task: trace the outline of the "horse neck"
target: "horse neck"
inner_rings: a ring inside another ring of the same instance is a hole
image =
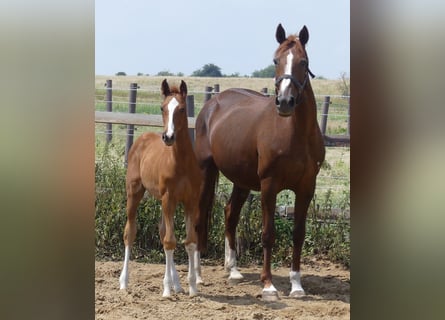
[[[295,112],[293,116],[296,124],[296,130],[303,130],[305,134],[310,134],[314,128],[314,126],[318,126],[317,117],[317,107],[316,102],[313,91],[309,80],[303,93],[303,99],[301,105],[297,106]]]
[[[194,157],[194,153],[193,148],[189,134],[187,128],[186,128],[179,130],[176,134],[176,140],[172,147],[173,152],[175,157],[179,157],[182,159],[191,155]]]

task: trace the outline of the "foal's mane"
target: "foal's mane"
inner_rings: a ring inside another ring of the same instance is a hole
[[[180,94],[180,88],[179,90],[178,86],[174,86],[176,85],[170,87],[170,94]]]

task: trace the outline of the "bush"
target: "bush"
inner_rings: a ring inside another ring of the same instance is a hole
[[[97,259],[122,260],[124,252],[123,234],[126,218],[125,168],[122,160],[123,148],[110,144],[102,148],[97,147],[98,152],[95,169],[96,179],[96,203],[95,229],[96,255]],[[332,192],[329,188],[325,194],[314,198],[309,209],[306,227],[306,236],[302,255],[318,255],[343,264],[348,267],[350,262],[349,220],[344,215],[349,209],[349,192],[344,191],[336,207],[340,206],[340,213],[335,219],[332,215],[333,199]],[[141,201],[137,211],[137,234],[132,253],[132,259],[154,263],[164,263],[164,255],[158,232],[161,213],[161,203],[149,195]],[[261,243],[262,225],[260,193],[254,192],[248,198],[242,210],[237,230],[237,248],[240,265],[261,264],[263,259],[263,252]],[[220,177],[220,182],[217,187],[213,212],[213,221],[209,233],[208,252],[202,257],[209,263],[215,262],[222,263],[224,256],[224,208],[230,196],[232,186],[224,177]],[[271,261],[275,265],[290,265],[292,257],[292,243],[293,221],[275,216],[276,239]],[[175,215],[175,227],[178,244],[175,254],[175,260],[179,263],[187,263],[187,255],[182,242],[185,238],[185,224],[182,206],[178,206]],[[293,203],[288,194],[281,194],[278,198],[280,204]]]
[[[202,68],[197,70],[192,73],[192,76],[199,77],[222,77],[221,68],[211,63],[204,65]]]
[[[252,74],[252,77],[263,78],[274,78],[275,76],[275,66],[272,64],[267,67],[263,69],[254,71]]]

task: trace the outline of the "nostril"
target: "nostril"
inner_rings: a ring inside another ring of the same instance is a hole
[[[295,98],[292,96],[289,98],[289,102],[288,103],[290,106],[294,106],[295,102]]]
[[[165,141],[166,141],[167,137],[165,131],[162,135],[162,140]]]
[[[280,105],[280,102],[277,96],[275,99],[275,101],[276,105]]]

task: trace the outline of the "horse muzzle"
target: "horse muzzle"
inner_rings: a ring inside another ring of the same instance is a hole
[[[295,98],[291,95],[287,97],[283,97],[277,96],[277,97],[275,102],[277,107],[277,110],[280,116],[288,117],[289,116],[294,112],[296,106],[296,102]]]
[[[167,133],[164,132],[162,135],[162,139],[164,143],[168,146],[174,145],[173,144],[175,140],[175,135],[173,134],[172,136],[168,136]]]

